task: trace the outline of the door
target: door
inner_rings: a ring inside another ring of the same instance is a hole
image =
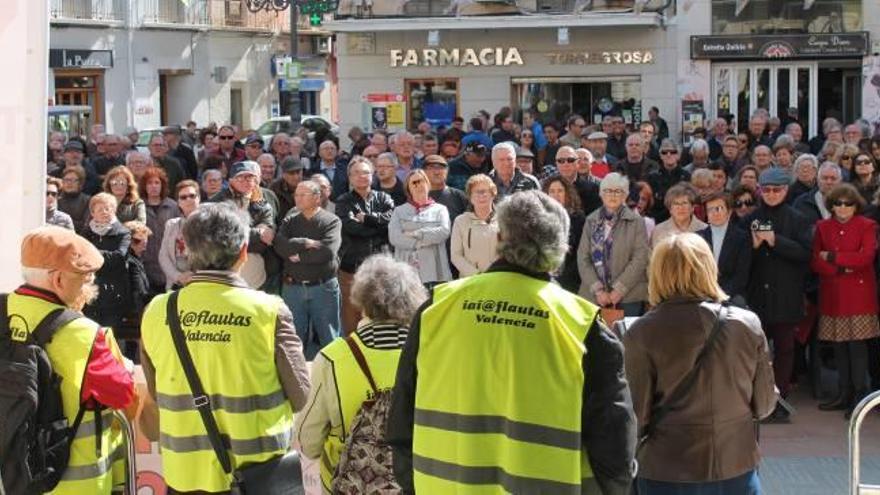
[[[240,127],[242,124],[243,102],[241,89],[230,89],[230,123]]]
[[[749,117],[759,108],[766,108],[772,116],[785,115],[787,107],[798,108],[799,119],[803,126],[805,136],[812,137],[817,131],[818,68],[816,62],[794,63],[782,63],[740,64],[721,64],[713,65],[713,107],[716,116],[733,115],[737,130],[747,129]]]
[[[861,117],[862,99],[862,80],[861,75],[858,70],[844,70],[842,75],[843,81],[843,104],[844,118],[843,122],[852,122]]]

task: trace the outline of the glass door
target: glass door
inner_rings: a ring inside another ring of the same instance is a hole
[[[804,63],[720,64],[713,65],[713,92],[714,116],[732,115],[736,130],[747,129],[749,117],[759,108],[766,108],[772,116],[785,115],[788,108],[793,107],[798,109],[799,119],[804,127],[804,135],[811,138],[817,131],[817,88],[818,68],[815,62]]]

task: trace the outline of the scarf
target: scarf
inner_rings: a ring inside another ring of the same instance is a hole
[[[611,287],[611,270],[610,261],[612,256],[613,240],[613,230],[620,218],[623,208],[622,206],[615,212],[608,212],[603,206],[599,215],[599,221],[591,235],[591,261],[600,280],[605,288]]]
[[[90,229],[95,233],[101,236],[105,235],[110,231],[113,226],[115,219],[105,224],[99,223],[93,218],[89,223]]]
[[[420,204],[411,199],[407,202],[415,208],[417,214],[434,204],[436,202],[431,198],[429,197],[426,202]]]

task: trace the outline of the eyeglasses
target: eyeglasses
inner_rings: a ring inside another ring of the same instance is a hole
[[[755,205],[754,201],[750,200],[746,200],[744,201],[735,201],[734,203],[734,207],[736,208],[751,207]]]
[[[762,186],[761,189],[763,192],[767,192],[775,194],[784,192],[787,190],[787,186],[771,186],[767,185],[769,186]]]
[[[659,153],[662,155],[674,155],[678,154],[678,151],[676,150],[663,150]]]
[[[601,192],[608,195],[616,195],[614,196],[623,195],[627,192],[621,189],[605,189],[601,191]]]
[[[855,202],[851,201],[841,200],[836,200],[831,204],[835,207],[851,207],[855,206]]]
[[[218,136],[220,140],[230,140],[234,139],[234,136],[230,135],[220,135],[222,136]]]
[[[68,184],[74,184],[79,182],[79,179],[77,178],[64,178],[62,181],[63,183]]]
[[[556,158],[556,163],[562,164],[563,163],[576,163],[578,159],[577,157],[569,157],[565,158]]]
[[[721,213],[726,211],[728,209],[724,206],[715,206],[711,207],[707,207],[706,209],[708,213]]]
[[[671,205],[673,207],[691,207],[692,203],[689,201],[678,201],[676,202],[672,202]]]
[[[58,195],[58,191],[48,191],[47,189],[46,194],[48,196],[53,197],[57,197]]]
[[[478,190],[475,190],[471,192],[472,197],[473,196],[484,196],[491,195],[492,191],[488,189],[482,189]]]
[[[195,199],[198,196],[195,194],[184,194],[178,196],[178,200],[182,201],[187,200]]]
[[[127,181],[123,180],[112,180],[108,183],[112,186],[123,186],[127,185]]]

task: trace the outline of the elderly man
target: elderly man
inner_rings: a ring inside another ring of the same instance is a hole
[[[312,361],[320,349],[340,335],[340,289],[337,277],[339,259],[337,253],[341,244],[341,222],[337,216],[321,208],[321,190],[318,182],[304,181],[297,184],[295,193],[296,213],[288,215],[281,224],[273,245],[276,252],[284,261],[282,280],[282,297],[294,315],[294,324],[300,338],[305,344],[305,358]],[[309,331],[314,332],[316,339],[309,339]]]
[[[670,218],[670,211],[666,208],[665,201],[667,191],[674,186],[682,182],[691,182],[691,173],[679,164],[679,150],[677,144],[669,139],[665,139],[661,145],[661,165],[657,170],[652,172],[648,175],[647,182],[653,191],[654,201],[653,207],[649,214],[659,224]]]
[[[285,158],[294,154],[291,150],[292,139],[286,132],[278,132],[270,139],[270,146],[271,152],[275,158],[277,163],[282,163]],[[299,152],[302,153],[302,141],[300,140]],[[299,156],[298,154],[294,156]]]
[[[714,161],[719,159],[722,154],[722,149],[724,144],[725,138],[729,135],[728,130],[728,122],[723,118],[718,118],[713,122],[712,133],[712,137],[708,140],[709,150],[709,158]]]
[[[544,193],[530,191],[510,196],[498,206],[499,259],[484,273],[440,285],[414,319],[398,365],[386,438],[392,448],[395,477],[405,493],[464,493],[479,490],[516,493],[629,493],[636,428],[628,387],[624,378],[622,346],[597,317],[599,308],[554,284],[550,276],[561,266],[568,248],[568,213]],[[491,374],[485,372],[487,354],[497,358]],[[487,473],[517,473],[513,476],[483,476]]]
[[[634,133],[627,137],[626,142],[626,156],[618,162],[617,171],[626,176],[632,183],[645,180],[651,172],[659,169],[659,165],[653,160],[649,158],[645,155],[645,143],[643,138],[640,134]]]
[[[405,178],[400,178],[397,174],[398,170],[394,163],[395,157],[390,151],[379,155],[375,162],[375,174],[373,188],[390,195],[396,207],[407,202],[407,196],[404,187]]]
[[[393,154],[394,162],[396,169],[396,174],[399,180],[403,181],[412,170],[421,167],[415,155],[416,150],[414,136],[407,131],[403,131],[392,136],[390,143]]]
[[[596,131],[588,134],[586,140],[587,148],[592,154],[594,159],[591,165],[591,176],[599,180],[612,171],[616,169],[617,163],[617,159],[613,156],[607,153],[608,137],[607,133],[600,131]]]
[[[281,168],[282,173],[280,178],[276,179],[271,183],[270,188],[277,198],[279,205],[277,218],[279,224],[295,206],[295,192],[297,187],[302,181],[305,167],[301,159],[289,155],[282,163]]]
[[[449,170],[447,182],[449,186],[457,189],[463,191],[469,178],[474,175],[481,174],[488,174],[491,169],[491,164],[488,159],[486,146],[478,142],[473,142],[465,146],[463,155],[449,162]]]
[[[760,144],[755,146],[752,153],[752,164],[758,169],[759,175],[773,166],[773,153],[770,147]]]
[[[4,347],[9,345],[9,339],[40,345],[45,351],[57,379],[64,417],[71,426],[81,413],[82,421],[74,432],[62,431],[54,425],[24,423],[23,418],[5,417],[3,430],[8,440],[13,438],[11,428],[36,429],[27,433],[43,441],[57,441],[60,436],[71,435],[70,457],[66,465],[45,465],[34,460],[45,452],[20,452],[18,461],[3,459],[3,481],[10,493],[28,493],[25,483],[45,476],[44,485],[54,493],[84,493],[108,495],[123,479],[114,479],[114,451],[121,446],[121,434],[110,427],[110,414],[100,412],[103,408],[124,409],[134,398],[133,378],[127,368],[132,366],[121,355],[111,329],[102,327],[81,314],[82,307],[96,297],[95,273],[105,263],[101,253],[87,240],[66,229],[47,225],[29,232],[21,242],[21,259],[24,284],[1,299],[3,315],[13,315],[3,326],[8,325]],[[4,372],[4,379],[13,380],[12,371],[7,367]],[[12,390],[10,380],[4,387],[5,393]],[[52,394],[41,390],[41,403],[45,392],[48,401]],[[39,372],[48,371],[41,364]],[[61,469],[53,473],[48,468]]]
[[[260,187],[269,187],[277,176],[277,164],[273,155],[266,153],[261,153],[255,160],[260,168]]]
[[[593,181],[581,177],[578,172],[578,156],[576,150],[569,146],[563,146],[559,148],[556,157],[556,173],[547,178],[558,176],[573,186],[578,194],[584,213],[588,215],[601,205],[601,200],[599,196],[599,189],[598,184]]]
[[[860,125],[856,123],[848,124],[844,129],[844,142],[847,144],[852,144],[858,146],[861,140],[865,137],[863,133]]]
[[[98,176],[102,179],[111,168],[125,164],[125,157],[122,151],[121,140],[119,136],[111,134],[107,134],[98,137],[98,141],[102,145],[98,147],[101,151],[92,161]]]
[[[202,201],[206,201],[214,196],[224,189],[225,186],[222,173],[219,169],[205,169],[202,174],[201,191]]]
[[[162,133],[169,147],[169,151],[168,156],[175,158],[180,162],[187,178],[195,180],[198,175],[198,164],[192,148],[188,145],[182,142],[182,131],[181,127],[177,125],[164,127]]]
[[[562,144],[575,148],[579,147],[581,133],[586,126],[586,122],[584,118],[577,114],[572,114],[567,121],[567,132],[558,139]]]
[[[148,146],[151,158],[154,165],[164,170],[168,178],[168,184],[169,190],[173,191],[178,183],[185,178],[183,169],[179,161],[172,157],[168,156],[169,147],[163,136],[158,134],[151,137]]]
[[[822,125],[822,132],[818,134],[809,140],[810,152],[813,154],[818,156],[826,141],[830,140],[837,143],[843,144],[842,130],[841,123],[836,119],[832,117],[828,117],[823,120]]]
[[[697,139],[690,145],[690,152],[691,162],[684,166],[685,170],[690,173],[699,168],[708,168],[710,164],[710,152],[709,145],[704,139]]]
[[[263,148],[264,146],[264,140],[258,135],[254,134],[247,137],[245,141],[244,153],[247,160],[253,161],[257,161],[260,156],[264,154]],[[273,163],[280,163],[275,160],[274,155],[269,155],[273,157]]]
[[[728,135],[724,139],[722,150],[722,156],[717,160],[715,162],[724,168],[727,172],[728,176],[735,176],[739,169],[743,167],[748,161],[746,157],[740,158],[739,155],[739,145],[737,137],[734,135]]]
[[[793,206],[807,221],[811,225],[815,225],[819,220],[831,218],[831,213],[826,206],[826,197],[834,187],[842,182],[842,169],[834,162],[826,161],[819,167],[817,183],[816,187],[809,191],[802,194],[794,200]]]
[[[534,176],[525,174],[516,168],[516,150],[513,144],[508,142],[498,144],[493,147],[491,155],[493,169],[489,175],[493,180],[498,190],[497,198],[502,198],[506,196],[517,192],[531,190],[540,188],[540,184]]]
[[[388,139],[387,135],[384,131],[380,130],[375,130],[370,137],[370,145],[374,146],[380,154],[381,153],[388,151]]]
[[[803,127],[797,122],[791,122],[786,125],[784,134],[790,136],[795,144],[795,148],[798,153],[809,153],[810,149],[809,145],[803,141]]]
[[[231,169],[232,164],[245,160],[245,155],[243,150],[235,147],[236,136],[237,134],[235,128],[230,125],[224,125],[219,128],[217,136],[219,147],[215,154],[221,157],[227,170]]]
[[[349,190],[349,185],[347,173],[347,165],[345,160],[340,159],[338,152],[338,148],[335,142],[329,139],[320,143],[317,156],[307,171],[307,178],[317,174],[323,174],[329,179],[332,185],[332,190],[331,199],[335,200]]]
[[[330,197],[332,188],[330,183],[326,176],[318,174],[311,177],[309,180],[318,183],[321,189],[321,207],[327,211],[335,214],[336,207],[335,203],[330,200]]]
[[[811,256],[811,229],[806,219],[793,208],[784,202],[791,179],[789,175],[775,167],[762,173],[759,178],[762,202],[757,210],[743,219],[742,225],[751,232],[752,248],[753,255],[748,288],[748,301],[752,309],[759,317],[769,340],[773,341],[774,356],[773,361],[775,381],[782,397],[789,393],[794,363],[794,337],[797,325],[803,317],[804,311],[803,297],[804,285]],[[768,421],[775,422],[788,422],[789,412],[779,404]]]
[[[769,148],[772,144],[767,134],[768,118],[762,113],[756,112],[750,119],[748,125],[748,136],[749,140],[748,147],[749,151],[753,151],[757,146],[762,145],[766,146]]]
[[[230,490],[231,476],[221,467],[208,430],[231,440],[225,447],[231,465],[237,467],[255,462],[276,463],[290,448],[293,413],[305,405],[310,387],[306,362],[290,311],[279,297],[248,288],[238,272],[248,257],[248,225],[235,206],[225,203],[200,205],[185,221],[182,232],[193,274],[190,282],[181,290],[159,295],[151,301],[144,314],[141,360],[149,392],[158,405],[163,478],[173,492],[222,492]],[[235,379],[217,370],[228,369],[233,362],[236,368]],[[215,418],[211,428],[201,420],[206,415]],[[202,383],[199,392],[191,384],[197,380]],[[181,362],[189,362],[190,372]]]
[[[51,175],[62,179],[67,170],[77,166],[82,167],[86,173],[86,178],[85,182],[81,184],[82,191],[87,194],[91,195],[95,194],[101,190],[101,185],[94,167],[90,161],[85,158],[85,148],[80,140],[72,139],[65,144],[63,150],[63,166],[55,170]]]

